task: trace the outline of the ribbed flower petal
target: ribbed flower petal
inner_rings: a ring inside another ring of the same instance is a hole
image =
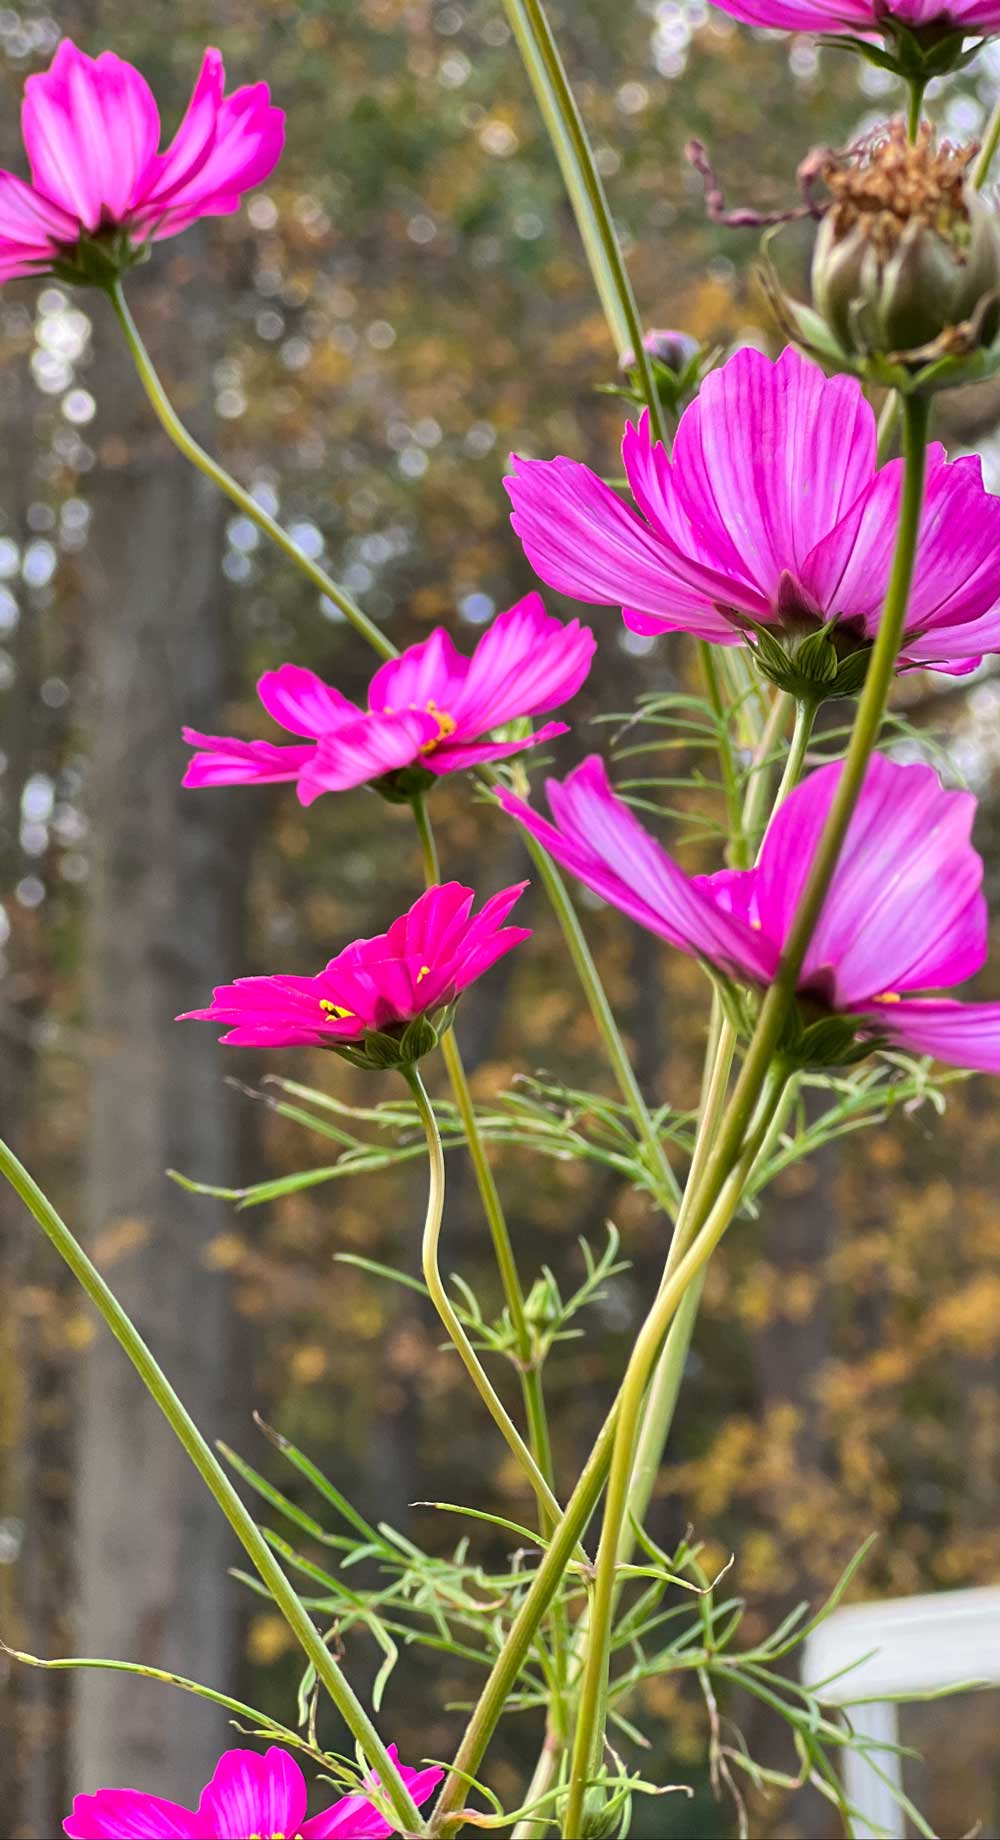
[[[275,721],[293,733],[314,739],[340,728],[348,720],[360,718],[363,713],[356,705],[306,667],[288,663],[263,674],[257,685],[260,701]]]
[[[435,744],[440,732],[438,722],[433,715],[418,710],[364,715],[321,737],[299,780],[299,799],[307,806],[325,792],[343,790],[364,784],[385,774],[421,760],[421,749]]]
[[[210,1782],[202,1794],[198,1811],[209,1824],[209,1831],[220,1837],[281,1836],[294,1840],[307,1813],[307,1789],[301,1769],[290,1754],[274,1746],[263,1755],[247,1750],[232,1750],[222,1757]]]
[[[383,1840],[394,1831],[390,1824],[362,1793],[343,1798],[328,1810],[304,1823],[301,1830],[302,1840]],[[442,1778],[444,1772],[438,1768],[419,1771],[398,1764],[397,1747],[392,1745],[387,1748],[416,1806],[422,1808]]]
[[[969,794],[944,790],[937,773],[925,765],[900,765],[876,753],[872,758],[841,856],[800,976],[800,988],[816,988],[837,1008],[849,1010],[887,991],[925,990],[954,985],[978,971],[986,955],[986,908],[981,894],[982,862],[969,840],[975,802]],[[788,934],[842,771],[841,762],[814,772],[785,802],[768,831],[757,872],[756,896],[763,935],[780,950]]]
[[[151,90],[139,72],[110,51],[93,60],[63,39],[48,71],[31,76],[26,80],[22,116],[23,135],[36,188],[76,217],[84,228],[94,232],[104,220],[123,223],[157,148],[160,128],[158,112]]]
[[[174,235],[202,216],[228,214],[239,208],[243,193],[268,177],[282,154],[285,134],[285,114],[271,103],[268,85],[260,82],[221,98],[222,64],[218,52],[208,52],[186,118],[161,163],[152,173],[136,208],[136,220],[156,239]],[[206,122],[213,104],[215,112],[209,141],[205,139]]]
[[[867,1012],[873,1030],[887,1035],[894,1044],[916,1054],[927,1055],[959,1067],[991,1073],[1000,1073],[1000,1003],[964,1003],[947,999],[905,999],[898,1002],[873,1005]]]
[[[567,724],[559,721],[545,724],[531,735],[513,741],[489,743],[454,743],[450,740],[445,741],[423,756],[423,763],[429,771],[437,775],[469,769],[495,761],[505,759],[538,746],[569,732]]]
[[[79,1795],[74,1798],[73,1813],[63,1822],[63,1831],[74,1840],[204,1840],[212,1832],[197,1814],[174,1803],[130,1789],[103,1789],[92,1795]]]
[[[43,271],[58,253],[61,245],[71,245],[77,241],[79,226],[75,217],[46,198],[14,174],[0,170],[0,280]]]
[[[295,782],[311,762],[316,750],[315,742],[299,746],[277,745],[262,741],[245,742],[238,739],[206,735],[190,728],[182,730],[184,741],[199,750],[188,763],[182,783],[186,788],[202,788],[221,785]]]
[[[718,967],[764,982],[774,969],[775,954],[751,927],[727,913],[703,887],[684,874],[611,789],[602,760],[592,755],[563,782],[550,778],[546,787],[555,823],[549,823],[522,801],[505,791],[498,793],[500,804],[542,843],[551,855],[594,892],[682,951],[703,956]]]
[[[425,709],[431,700],[441,709],[450,712],[452,703],[463,692],[470,661],[457,651],[445,628],[436,628],[428,638],[381,666],[371,681],[368,704],[373,711],[396,712],[410,708]]]
[[[650,623],[648,631],[684,630],[725,643],[732,642],[732,626],[717,610],[717,603],[742,605],[756,617],[767,618],[767,607],[757,594],[686,555],[648,525],[587,467],[564,456],[542,462],[513,457],[514,470],[503,482],[513,505],[511,522],[538,577],[556,589],[581,601],[627,608]]]
[[[589,673],[597,643],[591,630],[575,620],[567,624],[547,614],[540,596],[533,592],[492,621],[471,657],[461,692],[446,706],[458,725],[458,736],[471,740],[515,718],[550,711],[574,695]]]
[[[846,377],[827,378],[819,367],[788,347],[775,363],[757,350],[742,350],[706,378],[695,401],[681,417],[671,463],[680,499],[702,553],[723,558],[730,545],[743,571],[772,606],[776,604],[783,575],[799,578],[809,552],[872,483],[876,460],[876,419],[856,380]]]

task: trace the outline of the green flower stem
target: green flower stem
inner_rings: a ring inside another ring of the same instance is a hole
[[[680,1186],[651,1117],[573,903],[556,866],[539,842],[526,832],[525,841],[563,933],[573,964],[599,1031],[624,1100],[637,1131],[656,1198],[670,1217],[674,1217],[681,1200]]]
[[[778,1046],[794,997],[798,977],[832,879],[882,723],[903,632],[918,539],[925,476],[929,402],[909,394],[902,404],[904,479],[893,565],[876,641],[839,781],[774,979],[763,999],[754,1033],[724,1121],[698,1187],[697,1214],[713,1204],[739,1151]]]
[[[6,1144],[0,1141],[0,1172],[18,1194],[114,1334],[221,1509],[369,1764],[376,1770],[402,1830],[409,1835],[425,1833],[420,1816],[385,1745],[229,1479],[113,1292],[36,1183]]]
[[[894,391],[890,391],[886,396],[879,414],[877,426],[877,464],[880,469],[892,456],[899,419],[901,397]]]
[[[993,108],[980,151],[972,172],[972,183],[976,189],[982,189],[989,174],[1000,140],[1000,100]]]
[[[504,0],[505,10],[553,146],[577,222],[594,283],[620,358],[631,349],[656,438],[667,444],[667,431],[649,357],[644,347],[642,325],[602,181],[585,126],[541,0]]]
[[[501,1199],[481,1135],[461,1053],[453,1029],[442,1038],[441,1046],[490,1232],[512,1330],[532,1454],[550,1490],[554,1488],[554,1471],[542,1384],[531,1328],[527,1320],[524,1295]],[[426,886],[431,887],[441,880],[438,855],[423,796],[417,796],[411,802],[421,847]],[[547,1534],[553,1525],[544,1495],[539,1497],[540,1530]]]
[[[562,1517],[562,1509],[535,1460],[493,1388],[450,1300],[440,1275],[439,1248],[445,1189],[444,1159],[439,1130],[433,1110],[416,1065],[400,1069],[410,1087],[427,1140],[430,1174],[429,1190],[422,1244],[422,1266],[425,1282],[437,1311],[479,1394],[513,1454],[528,1476],[552,1526],[558,1525]]]
[[[577,1542],[592,1516],[609,1471],[623,1395],[620,1391],[600,1432],[581,1475],[472,1714],[428,1830],[435,1836],[461,1821],[460,1805],[468,1776],[475,1773],[529,1651],[538,1628],[562,1580]],[[668,1281],[662,1287],[636,1344],[647,1360],[643,1389],[671,1320],[721,1238],[741,1198],[749,1163],[741,1146],[730,1180],[724,1181],[697,1234]],[[764,1106],[761,1128],[756,1125],[745,1149],[756,1155],[771,1112]],[[580,1826],[567,1828],[567,1834],[580,1835]]]
[[[818,703],[808,700],[799,700],[797,704],[792,738],[773,808],[772,817],[777,814],[789,794],[797,785],[802,774],[818,711]]]
[[[921,113],[926,85],[925,81],[915,78],[909,81],[909,94],[907,114],[907,128],[908,138],[911,143],[916,142],[921,120]]]
[[[593,1594],[590,1607],[588,1638],[563,1832],[570,1837],[582,1834],[584,1800],[589,1780],[599,1769],[603,1747],[612,1628],[616,1597],[618,1550],[627,1522],[634,1450],[649,1381],[677,1306],[691,1293],[687,1286],[675,1295],[680,1265],[674,1278],[664,1285],[641,1330],[628,1365],[621,1392]],[[747,1140],[722,1188],[709,1217],[681,1265],[699,1253],[699,1271],[725,1231],[740,1202],[747,1179],[764,1142],[788,1076],[779,1061],[773,1067]]]
[[[356,603],[348,593],[298,546],[290,536],[193,437],[178,416],[168,398],[129,309],[120,282],[114,282],[107,291],[148,398],[164,430],[182,454],[270,538],[384,659],[396,656],[396,648]]]
[[[742,824],[737,765],[729,727],[727,712],[713,648],[705,642],[699,652],[709,700],[719,728],[719,759],[723,780],[727,825],[730,837],[735,840],[741,836]]]

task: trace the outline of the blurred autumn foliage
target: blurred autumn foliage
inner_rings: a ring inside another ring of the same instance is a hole
[[[499,484],[508,450],[579,455],[613,472],[623,405],[596,392],[615,364],[552,159],[497,0],[81,1],[49,11],[26,3],[0,12],[6,91],[5,164],[18,163],[14,108],[22,79],[68,30],[90,51],[110,44],[142,66],[175,121],[206,41],[220,44],[236,82],[266,76],[289,115],[289,149],[273,180],[241,215],[159,249],[130,294],[182,414],[201,416],[226,460],[404,645],[444,621],[462,644],[531,584]],[[363,1510],[444,1547],[455,1529],[411,1502],[460,1499],[518,1516],[523,1492],[421,1298],[332,1261],[344,1249],[416,1270],[421,1195],[412,1169],[309,1189],[252,1212],[196,1201],[183,1242],[148,1252],[146,1222],[105,1206],[88,1170],[90,865],[122,812],[91,797],[101,568],[121,535],[94,497],[169,464],[165,447],[122,407],[131,383],[102,301],[18,283],[0,302],[4,455],[0,462],[0,932],[7,969],[0,993],[4,1127],[91,1242],[110,1278],[129,1265],[152,1298],[166,1258],[182,1293],[221,1279],[226,1323],[224,1432],[245,1457],[297,1493],[250,1417],[255,1408],[311,1454]],[[857,1586],[872,1595],[981,1584],[1000,1576],[1000,1219],[996,1090],[985,1080],[952,1087],[944,1122],[922,1109],[842,1142],[778,1180],[757,1223],[743,1223],[715,1262],[651,1525],[667,1546],[691,1524],[750,1600],[750,1633],[827,1588],[870,1531],[881,1536]],[[566,0],[552,10],[608,182],[646,323],[683,327],[709,342],[771,338],[752,276],[753,243],[708,223],[682,147],[693,133],[707,140],[738,201],[780,208],[810,143],[839,140],[895,98],[844,54],[741,30],[698,0]],[[77,1566],[95,1562],[74,1534],[73,1497],[100,1427],[80,1427],[78,1392],[98,1332],[16,1212],[4,1203],[0,1227],[7,1304],[0,1325],[0,1636],[37,1653],[79,1652]],[[414,897],[421,871],[407,816],[362,793],[324,799],[307,814],[278,789],[201,795],[226,824],[226,871],[241,903],[242,958],[215,971],[315,970],[345,938],[380,927]],[[558,1472],[571,1478],[603,1413],[663,1258],[663,1228],[643,1199],[602,1172],[515,1152],[497,1160],[524,1276],[549,1263],[567,1283],[579,1275],[578,1234],[598,1242],[612,1217],[631,1263],[548,1370]],[[200,723],[218,733],[265,733],[253,686],[260,669],[297,658],[356,696],[372,668],[361,642],[267,551],[247,520],[219,511],[208,587],[226,633],[226,693]],[[463,1010],[459,1032],[483,1099],[534,1069],[613,1091],[548,913],[532,896],[533,949],[502,965]],[[650,1096],[694,1105],[707,1006],[701,974],[611,914],[588,906],[585,918]],[[14,1677],[0,1779],[13,1834],[39,1835],[64,1812],[77,1702],[47,1676]],[[729,1832],[702,1779],[704,1710],[669,1677],[644,1691],[631,1714],[650,1740],[655,1779],[696,1783],[697,1801],[636,1808],[634,1834]],[[939,696],[918,679],[904,693],[915,720],[947,736],[978,793],[993,909],[1000,912],[996,681],[988,674]],[[627,639],[614,612],[590,609],[602,646],[559,761],[605,742],[590,720],[689,674],[688,646]],[[283,1624],[220,1574],[199,1617],[238,1615],[241,1633],[227,1686],[287,1717],[297,1673]],[[404,1656],[386,1692],[386,1724],[405,1755],[446,1755],[475,1675]],[[323,1146],[249,1096],[231,1107],[232,1136],[183,1172],[206,1181],[248,1181],[326,1159]],[[445,872],[491,888],[522,873],[521,841],[460,784],[434,793]],[[455,1154],[444,1250],[491,1308],[500,1302],[473,1183]],[[340,1063],[297,1055],[267,1065],[366,1104],[385,1095]],[[958,128],[973,129],[996,78],[989,63],[966,74],[939,105]],[[492,1771],[498,1793],[515,1793],[538,1733],[523,1719],[502,1735]],[[800,1800],[754,1811],[756,1833],[815,1836],[815,1812]],[[182,1799],[202,1778],[187,1751],[160,1760],[143,1785]],[[790,1764],[760,1705],[725,1707],[763,1758]],[[129,1682],[137,1717],[155,1735],[167,1690]],[[213,1050],[213,1078],[260,1079],[261,1059]],[[359,1688],[372,1680],[378,1651],[354,1634],[346,1659]],[[984,1810],[961,1804],[936,1813],[940,1831],[965,1831]],[[988,444],[993,432],[964,405],[954,438]],[[172,787],[184,768],[180,738],[156,763]],[[156,1166],[165,1213],[181,1203]],[[146,693],[156,699],[158,660],[147,658]]]

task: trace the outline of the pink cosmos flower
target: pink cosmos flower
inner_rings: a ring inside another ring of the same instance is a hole
[[[129,246],[176,235],[201,216],[228,214],[238,209],[242,193],[267,177],[280,157],[284,136],[284,113],[270,104],[267,84],[261,83],[224,95],[224,67],[219,51],[208,48],[187,111],[169,148],[159,153],[160,121],[154,95],[139,71],[109,50],[92,59],[64,38],[48,71],[26,79],[22,114],[23,133],[33,183],[0,171],[0,280],[51,270],[54,265],[72,263],[81,237],[107,239],[123,232]]]
[[[230,1031],[220,1039],[233,1045],[273,1048],[299,1046],[338,1048],[363,1046],[368,1035],[404,1031],[419,1018],[446,1016],[459,994],[512,948],[531,936],[529,929],[501,926],[527,884],[508,887],[488,900],[477,915],[471,916],[474,891],[454,882],[429,888],[383,935],[354,942],[332,960],[316,978],[287,975],[244,978],[214,991],[211,1005],[176,1019],[201,1019],[226,1024]]]
[[[1000,6],[993,0],[937,0],[894,0],[885,6],[881,0],[830,0],[826,5],[819,0],[716,0],[716,4],[734,17],[750,25],[797,32],[862,35],[884,33],[887,21],[897,21],[914,32],[931,25],[941,37],[949,31],[977,37],[1000,30]]]
[[[575,620],[567,625],[546,614],[540,597],[534,592],[497,617],[468,658],[458,653],[444,628],[380,667],[370,685],[365,712],[304,667],[286,664],[260,678],[257,690],[267,712],[290,732],[310,737],[306,745],[280,746],[264,741],[244,742],[183,730],[186,741],[200,750],[189,763],[183,784],[194,787],[241,783],[296,782],[301,803],[308,805],[324,792],[347,789],[416,766],[434,777],[507,757],[566,732],[567,724],[555,722],[522,739],[490,742],[481,738],[513,720],[550,710],[574,695],[588,674],[596,644],[592,631]]]
[[[877,468],[875,416],[855,378],[827,376],[790,347],[774,362],[754,350],[741,350],[709,376],[681,418],[671,458],[651,437],[647,415],[626,430],[622,455],[636,511],[583,464],[563,457],[547,461],[515,459],[516,473],[505,481],[513,506],[512,523],[537,574],[553,587],[582,601],[620,605],[627,625],[644,634],[683,630],[716,644],[740,644],[745,620],[798,633],[836,621],[836,641],[848,651],[869,644],[877,631],[892,561],[902,477],[901,460]],[[985,491],[978,457],[947,462],[942,447],[929,449],[925,505],[901,662],[959,674],[972,669],[986,651],[1000,649],[1000,499]]]
[[[307,1785],[298,1763],[286,1752],[273,1746],[263,1755],[245,1749],[226,1752],[201,1795],[197,1812],[133,1789],[103,1789],[92,1795],[76,1795],[72,1814],[62,1825],[72,1840],[167,1840],[241,1840],[254,1835],[274,1840],[383,1840],[395,1830],[366,1796],[357,1793],[343,1797],[325,1811],[307,1820]],[[415,1770],[399,1765],[401,1778],[418,1807],[427,1801],[443,1774],[440,1769]],[[389,1746],[389,1755],[396,1761],[396,1746]]]
[[[877,753],[872,758],[842,854],[799,979],[798,990],[816,1009],[857,1017],[859,1032],[970,1069],[1000,1072],[1000,1003],[970,1003],[920,994],[956,985],[978,972],[986,957],[986,908],[981,892],[983,862],[968,840],[976,804],[970,794],[945,790],[937,774],[925,765],[900,765]],[[751,986],[765,987],[773,978],[842,769],[840,762],[816,771],[789,796],[771,825],[756,869],[686,876],[611,789],[601,760],[593,755],[563,782],[549,780],[547,788],[554,824],[508,793],[500,801],[561,863],[596,893],[669,943]]]

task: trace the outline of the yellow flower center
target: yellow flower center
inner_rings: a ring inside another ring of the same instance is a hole
[[[897,1003],[901,1001],[900,993],[888,992],[884,992],[874,997],[872,1000],[877,1003],[888,1004]]]
[[[346,1019],[351,1016],[353,1012],[337,1005],[330,1000],[322,999],[319,1005],[324,1013],[336,1019]],[[284,1836],[270,1836],[270,1840],[284,1840]],[[257,1837],[251,1836],[251,1840],[257,1840]]]
[[[425,754],[435,750],[441,743],[455,733],[457,726],[456,720],[447,712],[439,709],[434,699],[430,699],[425,706],[426,712],[434,718],[438,726],[438,733],[436,737],[429,741],[422,744],[419,751]]]

